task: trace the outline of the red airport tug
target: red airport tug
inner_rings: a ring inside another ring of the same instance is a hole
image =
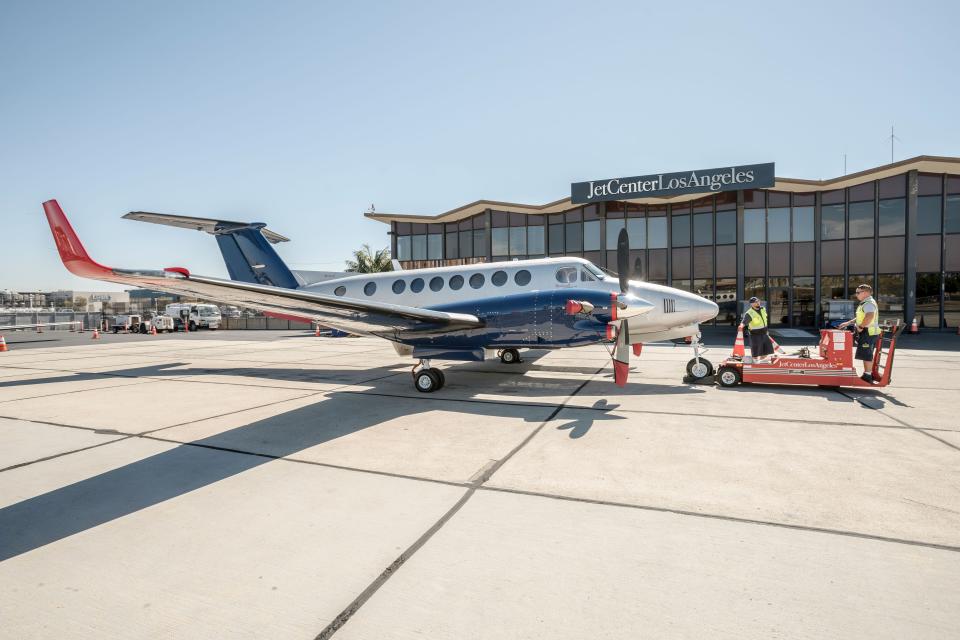
[[[797,354],[791,355],[774,354],[768,362],[753,362],[748,358],[735,355],[722,362],[716,373],[716,380],[722,387],[732,387],[745,383],[804,385],[827,387],[885,387],[890,383],[897,338],[904,328],[898,321],[894,326],[882,327],[876,343],[872,374],[878,382],[872,383],[862,380],[853,365],[854,333],[836,329],[822,329],[818,355],[814,355],[811,349],[804,347]]]

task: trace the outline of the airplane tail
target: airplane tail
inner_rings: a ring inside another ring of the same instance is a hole
[[[289,288],[298,288],[300,283],[271,245],[290,239],[267,229],[265,224],[257,222],[247,223],[143,212],[130,212],[122,217],[129,219],[205,231],[215,236],[231,280]]]

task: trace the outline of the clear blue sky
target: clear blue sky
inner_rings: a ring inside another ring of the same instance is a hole
[[[226,275],[212,236],[119,219],[125,211],[142,210],[263,221],[294,240],[279,247],[292,267],[337,270],[359,244],[387,245],[386,227],[360,215],[373,202],[378,211],[433,214],[481,198],[540,203],[567,196],[571,181],[775,160],[779,176],[821,179],[842,174],[844,151],[850,172],[888,162],[891,123],[900,137],[896,159],[922,154],[960,156],[960,5],[954,2],[703,3],[348,2],[38,2],[10,0],[0,7],[0,288],[110,288],[69,276],[57,259],[40,204],[57,197],[95,258],[115,267],[185,266],[200,274]]]

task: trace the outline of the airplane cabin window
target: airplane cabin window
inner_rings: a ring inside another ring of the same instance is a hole
[[[475,273],[470,277],[469,282],[471,287],[475,289],[479,289],[484,285],[485,279],[482,273]]]
[[[442,277],[436,276],[430,280],[429,286],[431,290],[435,292],[440,291],[443,287],[444,282]]]
[[[556,280],[560,283],[566,284],[571,283],[576,283],[578,269],[575,267],[560,267],[556,273]]]
[[[371,282],[366,283],[363,290],[365,295],[372,296],[376,292],[377,286],[375,282],[371,281]]]
[[[462,288],[464,283],[464,278],[460,275],[455,275],[450,278],[449,283],[448,282],[450,288],[454,290],[458,290]]]
[[[424,280],[421,278],[415,278],[410,284],[410,290],[415,293],[418,293],[423,290],[424,284]]]
[[[496,286],[500,286],[504,285],[507,281],[507,275],[505,271],[499,270],[493,273],[491,278],[491,282]]]
[[[346,292],[346,290],[345,286],[338,286],[334,291],[335,295],[340,296],[344,296]]]
[[[392,286],[392,289],[395,294],[399,294],[403,293],[406,287],[406,284],[404,280],[395,280]]]
[[[515,273],[514,278],[515,283],[519,286],[524,286],[528,284],[531,280],[531,275],[529,271],[524,269],[519,271]]]

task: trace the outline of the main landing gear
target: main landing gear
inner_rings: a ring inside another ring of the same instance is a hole
[[[419,363],[414,366],[412,373],[414,380],[414,385],[417,391],[423,393],[429,393],[438,390],[444,386],[445,382],[445,377],[441,369],[431,368],[429,359],[421,359]]]
[[[714,375],[714,368],[711,362],[700,355],[702,348],[700,342],[701,335],[698,333],[692,337],[691,344],[694,350],[694,358],[689,361],[686,366],[687,376],[693,381],[697,381]]]
[[[499,351],[498,354],[503,364],[515,364],[521,362],[519,351],[513,348],[507,348]]]

